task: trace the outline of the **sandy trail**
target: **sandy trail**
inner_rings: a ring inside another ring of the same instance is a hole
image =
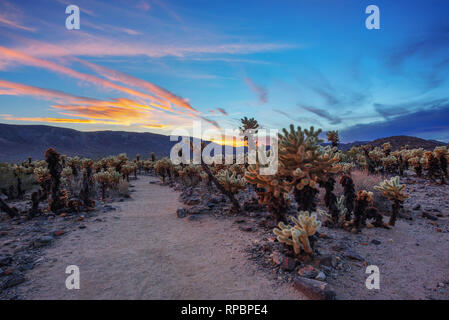
[[[89,222],[86,229],[80,229],[73,231],[46,250],[45,255],[39,265],[26,275],[29,280],[18,288],[19,295],[26,299],[303,299],[303,297],[288,285],[280,285],[270,280],[244,257],[243,250],[248,243],[256,238],[255,234],[240,231],[231,219],[218,220],[207,217],[198,221],[190,221],[176,217],[176,209],[182,205],[178,200],[178,194],[168,187],[149,183],[150,177],[143,177],[133,182],[136,191],[132,195],[133,200],[116,204],[119,210],[101,215],[105,222]],[[76,265],[80,267],[81,290],[68,290],[65,286],[65,270],[68,265]]]

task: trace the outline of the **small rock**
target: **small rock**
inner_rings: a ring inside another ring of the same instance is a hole
[[[309,278],[314,278],[318,275],[318,271],[312,266],[311,265],[307,265],[302,268],[298,270],[298,275],[302,277]]]
[[[195,205],[200,203],[200,198],[198,197],[192,197],[188,199],[184,202],[188,205]]]
[[[239,226],[239,229],[242,231],[249,232],[253,231],[252,227],[248,226],[241,226],[243,225]]]
[[[34,246],[39,247],[44,246],[52,242],[53,241],[53,237],[51,236],[43,236],[38,239],[34,241]]]
[[[25,278],[22,274],[16,274],[18,275],[13,275],[8,279],[4,282],[1,289],[7,289],[15,286],[24,282],[25,282],[26,279]]]
[[[357,253],[351,249],[349,249],[344,252],[343,251],[343,256],[350,259],[360,261],[364,261],[366,260]]]
[[[322,255],[324,256],[320,256],[316,257],[314,263],[318,266],[322,266],[322,265],[330,267],[335,267],[337,264],[337,260],[335,256],[331,255]]]
[[[55,236],[60,236],[66,233],[65,232],[64,230],[56,230],[58,231],[54,231],[53,234]]]
[[[194,216],[189,216],[188,219],[190,221],[197,221],[201,220],[202,217],[198,215],[192,215]]]
[[[281,265],[284,259],[284,255],[283,255],[280,253],[276,251],[277,252],[273,252],[271,256],[271,260],[272,260],[274,264],[279,265]]]
[[[430,220],[435,221],[439,219],[435,216],[427,212],[422,212],[422,217],[426,218]]]
[[[81,225],[80,224],[79,229],[84,229],[87,227],[85,225]]]
[[[319,270],[317,277],[316,275],[315,280],[324,281],[326,280],[326,276],[324,272],[320,271]]]
[[[201,205],[197,205],[193,207],[189,209],[188,208],[188,213],[194,215],[201,214],[209,212],[209,209],[206,207]]]
[[[294,281],[293,286],[295,289],[312,299],[319,300],[333,300],[337,297],[334,291],[333,291],[328,283],[322,281],[301,277],[297,277]]]
[[[417,211],[415,210],[420,210],[421,209],[421,205],[419,204],[417,204],[417,205],[413,207],[413,210]]]
[[[179,218],[183,218],[187,216],[187,212],[185,208],[178,208],[177,211],[177,217]]]
[[[296,266],[296,262],[293,258],[285,256],[284,256],[283,260],[280,266],[281,269],[286,271],[290,271],[294,270]]]
[[[380,245],[381,243],[381,241],[374,239],[370,242],[375,245]]]

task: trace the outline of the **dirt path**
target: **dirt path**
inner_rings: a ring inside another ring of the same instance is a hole
[[[29,280],[18,288],[19,295],[26,299],[302,299],[303,297],[287,285],[280,285],[267,279],[265,275],[246,259],[243,250],[248,243],[256,238],[255,234],[241,232],[230,219],[218,220],[207,217],[198,221],[176,218],[176,209],[182,205],[178,201],[178,194],[168,187],[148,183],[151,178],[142,177],[133,183],[136,191],[132,195],[133,200],[119,203],[119,211],[107,213],[104,222],[94,222],[87,224],[87,228],[74,231],[58,241],[46,251],[42,260],[36,268],[26,275]],[[65,270],[68,265],[76,265],[80,267],[81,290],[68,290],[65,286]]]

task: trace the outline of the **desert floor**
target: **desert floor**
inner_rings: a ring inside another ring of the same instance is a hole
[[[179,194],[167,186],[148,183],[156,178],[142,177],[138,180],[133,181],[134,189],[131,200],[114,204],[119,209],[111,213],[106,217],[102,216],[101,222],[90,223],[83,229],[76,229],[63,237],[45,250],[43,256],[33,270],[28,271],[26,275],[27,281],[16,288],[16,294],[22,299],[304,299],[302,295],[294,290],[290,285],[271,280],[245,257],[244,248],[257,237],[256,233],[240,232],[231,219],[218,220],[211,217],[206,217],[196,221],[176,218],[176,209],[182,206],[178,199]],[[65,271],[68,265],[77,265],[80,270],[80,290],[68,290],[65,285],[67,275]]]

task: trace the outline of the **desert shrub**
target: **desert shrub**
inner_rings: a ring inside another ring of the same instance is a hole
[[[381,175],[370,174],[363,170],[353,170],[351,173],[352,180],[353,180],[356,192],[360,190],[365,190],[373,193],[373,205],[381,211],[384,212],[390,212],[390,204],[388,200],[384,197],[380,191],[373,188],[384,180]],[[343,194],[343,188],[340,184],[336,184],[335,189],[335,194],[339,196]]]
[[[9,199],[13,199],[22,196],[26,192],[30,191],[36,186],[37,182],[32,173],[33,172],[32,168],[27,168],[20,165],[12,165],[5,163],[0,163],[0,193],[7,195]]]

